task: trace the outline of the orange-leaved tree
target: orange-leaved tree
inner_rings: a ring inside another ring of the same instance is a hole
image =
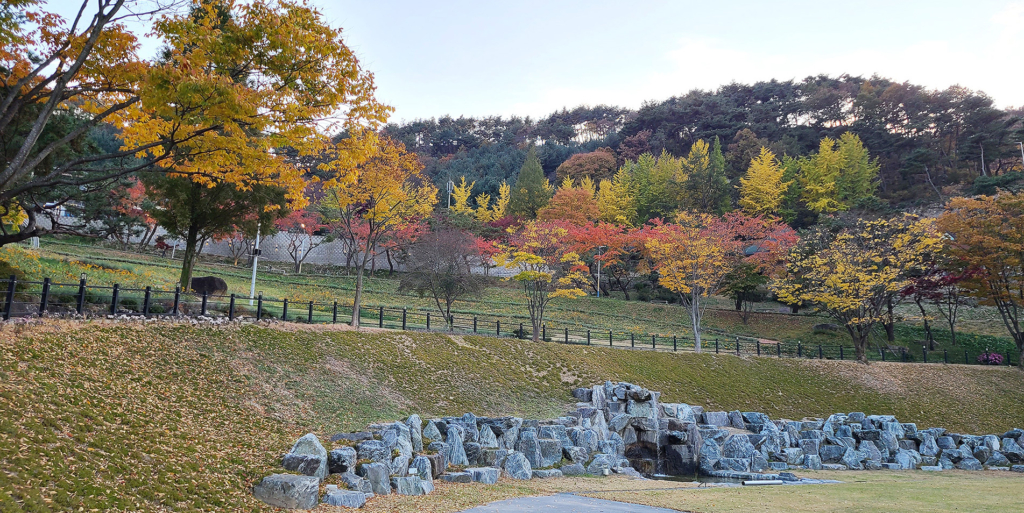
[[[360,319],[359,312],[362,297],[364,272],[379,245],[384,238],[411,222],[424,218],[429,215],[437,201],[437,190],[421,173],[423,167],[415,154],[406,152],[404,145],[388,138],[381,138],[373,153],[359,166],[353,180],[325,185],[323,205],[328,222],[336,227],[342,239],[358,245],[361,256],[356,263],[356,284],[351,325],[358,328]]]
[[[600,287],[603,295],[607,296],[609,288],[618,289],[623,293],[626,300],[630,300],[630,289],[634,280],[640,275],[644,264],[644,238],[646,233],[643,229],[603,222],[599,222],[593,225],[589,224],[573,227],[570,233],[572,248],[588,265],[589,274],[592,278],[591,284],[595,291]],[[603,284],[607,279],[608,287]]]
[[[0,245],[59,229],[59,224],[44,229],[36,220],[48,214],[54,224],[60,221],[46,206],[75,197],[81,187],[136,173],[163,173],[188,177],[207,187],[228,183],[245,192],[256,186],[283,187],[294,209],[304,207],[303,193],[310,178],[288,156],[301,157],[330,153],[332,164],[323,168],[319,178],[327,182],[346,182],[374,139],[372,129],[386,120],[389,108],[375,101],[373,80],[342,40],[341,30],[327,25],[319,12],[304,3],[287,0],[255,0],[243,3],[230,0],[197,0],[184,12],[154,4],[154,10],[142,13],[128,0],[83,0],[73,21],[46,11],[40,1],[20,0],[7,6],[0,42],[0,137],[15,144],[4,145],[0,173],[0,205],[25,210],[28,223],[19,230],[0,233]],[[139,44],[129,21],[144,21],[153,15],[150,33],[164,45],[156,58],[144,59],[138,55]],[[98,150],[85,143],[95,129],[115,132],[122,146],[114,150]],[[336,145],[329,136],[342,130],[351,135]]]
[[[567,247],[570,227],[567,223],[529,221],[517,231],[509,235],[494,258],[497,265],[515,272],[509,279],[518,282],[523,286],[532,326],[532,340],[539,341],[546,308],[551,299],[559,297],[576,298],[587,296],[579,286],[587,281],[586,267],[577,254]]]
[[[994,305],[1019,352],[1019,366],[1024,369],[1024,344],[1024,268],[1024,193],[1013,194],[1002,192],[995,196],[983,196],[976,198],[955,198],[946,206],[946,210],[937,222],[938,228],[948,236],[946,251],[949,257],[947,261],[958,273],[965,273],[965,279],[960,283],[983,304]]]
[[[596,193],[594,183],[589,178],[584,178],[580,186],[575,186],[572,180],[567,178],[546,205],[537,211],[537,219],[545,221],[565,221],[575,225],[590,224],[601,215],[596,201],[594,197]]]
[[[711,215],[684,211],[677,215],[673,224],[656,223],[647,231],[646,248],[661,285],[678,294],[690,318],[697,353],[702,349],[702,332],[701,323],[706,307],[705,298],[719,291],[726,277],[741,259],[743,248],[735,236],[733,226],[725,220]]]

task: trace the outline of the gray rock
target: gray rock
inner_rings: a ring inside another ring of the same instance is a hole
[[[307,476],[316,476],[323,462],[321,457],[313,455],[288,453],[283,456],[282,461],[282,466],[286,470],[300,473]]]
[[[749,458],[723,458],[718,461],[718,469],[733,472],[749,472],[751,461]]]
[[[563,465],[560,469],[564,477],[565,476],[580,476],[585,475],[586,471],[584,467],[581,463],[571,463],[573,464]]]
[[[440,475],[440,480],[447,482],[454,483],[472,483],[472,474],[468,472],[451,472]]]
[[[915,451],[910,451],[901,449],[896,454],[894,458],[894,462],[899,464],[901,468],[906,470],[915,469],[920,462],[920,455]]]
[[[593,454],[598,452],[598,445],[599,439],[597,433],[592,429],[585,429],[580,435],[577,445],[586,449],[589,454]]]
[[[722,448],[722,456],[725,458],[751,458],[756,451],[755,447],[749,441],[748,437],[741,435],[731,435],[726,441]]]
[[[642,476],[639,472],[631,467],[625,466],[618,466],[612,468],[612,472],[616,474],[620,474],[636,478],[641,478]]]
[[[524,429],[520,435],[520,439],[516,446],[516,450],[524,455],[530,463],[531,467],[541,467],[541,451],[536,432],[531,429]]]
[[[708,425],[719,427],[725,426],[729,426],[730,424],[728,413],[723,411],[717,412],[704,412],[704,423]]]
[[[532,477],[532,468],[530,462],[522,452],[511,452],[505,459],[503,466],[504,473],[513,479],[528,480]]]
[[[333,435],[330,439],[331,442],[336,442],[341,440],[345,440],[357,442],[360,441],[373,439],[372,433],[366,432],[358,432],[356,433],[341,433]]]
[[[447,440],[444,454],[449,465],[470,465],[464,448],[463,441],[464,432],[462,426],[453,425],[448,426],[446,441]]]
[[[558,469],[546,469],[542,470],[532,470],[532,477],[542,479],[559,477],[563,477],[562,472]]]
[[[325,448],[321,444],[315,434],[309,433],[298,439],[291,449],[290,453],[296,455],[311,455],[320,458],[318,466],[314,473],[308,475],[313,475],[322,480],[328,476],[328,454]]]
[[[910,450],[916,450],[916,443],[910,440],[898,440],[895,435],[888,431],[882,431],[880,440],[885,449],[891,453],[894,453],[901,448],[904,448]],[[907,442],[911,447],[903,447],[903,442]]]
[[[750,460],[750,468],[752,472],[763,472],[769,470],[769,465],[767,459],[763,457],[760,453],[756,453]]]
[[[944,450],[956,448],[956,444],[952,437],[948,436],[941,436],[936,439],[936,443],[939,448]]]
[[[432,481],[434,475],[433,466],[430,459],[422,455],[414,458],[410,466],[410,471],[415,468],[417,476],[426,481]]]
[[[368,480],[358,476],[352,471],[351,471],[340,474],[342,482],[347,486],[349,490],[355,491],[363,493],[368,493],[372,494],[372,488]]]
[[[588,474],[599,475],[609,475],[612,467],[616,466],[616,462],[613,456],[604,454],[597,454],[589,464],[586,469]]]
[[[981,444],[974,448],[972,455],[977,459],[984,462],[988,460],[993,455],[994,451],[985,444]]]
[[[510,451],[506,449],[484,449],[481,453],[480,460],[480,464],[487,467],[492,467],[501,468],[506,458]]]
[[[920,470],[924,471],[935,472],[940,472],[944,470],[944,466],[922,466],[921,465]]]
[[[741,412],[737,411],[731,411],[727,414],[729,421],[729,426],[738,429],[745,429],[745,423]]]
[[[538,442],[540,449],[540,459],[538,467],[548,467],[553,465],[562,459],[562,444],[559,440],[553,439],[539,439]],[[606,441],[600,443],[612,443],[607,441]]]
[[[581,447],[571,447],[563,449],[563,454],[566,459],[574,463],[584,463],[589,459],[589,455],[585,449]]]
[[[1020,463],[1024,462],[1024,451],[1014,438],[1007,437],[1002,439],[1001,449],[1000,450],[1006,458],[1013,463]]]
[[[312,509],[316,507],[319,499],[319,479],[314,476],[302,476],[287,474],[273,474],[262,479],[260,483],[253,486],[253,493],[254,497],[271,506],[288,509]]]
[[[410,463],[412,458],[409,456],[399,454],[400,455],[392,459],[389,465],[390,473],[391,476],[396,476],[401,477],[407,475]]]
[[[497,438],[494,434],[490,426],[484,425],[480,430],[479,438],[480,442],[479,442],[482,448],[497,448],[499,447]]]
[[[479,463],[479,459],[481,455],[482,450],[480,444],[475,442],[468,442],[464,444],[464,451],[465,451],[467,460],[471,465]]]
[[[787,464],[792,465],[798,465],[803,464],[804,460],[804,453],[802,449],[796,448],[787,448],[782,450],[783,458]]]
[[[444,440],[443,436],[433,421],[428,421],[422,430],[421,434],[422,438],[426,438],[432,441],[443,442]]]
[[[354,469],[355,463],[357,459],[357,454],[355,449],[351,447],[343,447],[331,450],[328,456],[328,469],[330,474],[339,473],[344,473]]]
[[[414,414],[409,416],[405,422],[409,429],[413,452],[419,452],[423,450],[422,433],[422,420],[418,415]]]
[[[366,503],[366,494],[359,491],[345,490],[339,489],[333,485],[327,485],[327,491],[323,499],[323,503],[331,506],[351,508],[360,508]]]
[[[607,403],[607,399],[604,386],[600,385],[596,385],[591,388],[590,400],[595,408],[602,409],[606,407]]]
[[[822,463],[820,457],[816,455],[805,455],[804,460],[804,465],[810,470],[822,470]]]
[[[858,451],[864,456],[864,460],[881,462],[882,458],[882,454],[878,448],[873,442],[867,441],[862,441],[858,447]]]
[[[358,443],[356,447],[358,459],[363,460],[369,460],[380,463],[391,463],[391,452],[386,446],[384,442],[377,440],[368,440]]]
[[[1011,466],[1011,462],[999,451],[994,451],[992,454],[984,463],[985,466],[996,467],[1007,467]]]
[[[472,478],[472,481],[484,484],[496,484],[499,478],[500,472],[499,468],[489,467],[478,467],[474,468],[467,468],[466,472],[471,474]]]
[[[421,480],[418,476],[409,476],[407,477],[395,477],[391,479],[391,483],[395,490],[395,494],[410,496],[424,495],[424,491]]]
[[[387,495],[391,493],[390,479],[390,465],[382,463],[371,463],[361,465],[358,470],[360,475],[369,482],[372,492],[379,495]]]
[[[968,458],[963,458],[960,462],[956,464],[956,468],[963,470],[983,470],[982,463],[978,460],[972,457]]]
[[[1016,472],[1024,473],[1024,465],[1013,465],[1010,469],[1011,471]]]
[[[560,424],[555,425],[541,426],[538,439],[553,439],[558,440],[563,448],[572,447],[573,443],[568,434],[566,427]]]
[[[819,453],[823,462],[826,463],[840,463],[848,448],[844,445],[825,445],[820,447]]]
[[[993,451],[997,451],[1001,448],[1000,443],[1000,438],[994,435],[985,435],[982,439],[982,444],[986,447]]]
[[[818,440],[808,439],[799,440],[799,446],[801,450],[806,455],[811,455],[818,456],[819,454],[820,443]]]
[[[670,475],[695,475],[698,470],[698,461],[696,461],[694,452],[691,445],[667,445],[662,448],[665,472]]]
[[[686,404],[678,404],[676,410],[676,418],[685,422],[692,422],[696,423],[696,416],[693,408]]]
[[[699,452],[698,460],[701,472],[710,475],[713,471],[717,470],[717,463],[722,457],[720,444],[711,438],[706,438],[703,443]]]
[[[852,470],[863,470],[862,461],[866,458],[858,451],[853,449],[847,448],[840,462],[848,468]]]
[[[621,434],[624,429],[628,426],[630,421],[632,417],[628,415],[624,414],[616,414],[608,423],[608,427],[610,431],[613,431]]]

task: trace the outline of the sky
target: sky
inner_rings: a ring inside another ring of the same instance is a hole
[[[939,89],[957,84],[988,93],[999,107],[1024,106],[1024,0],[948,0],[770,1],[766,0],[700,1],[537,1],[307,0],[321,10],[329,24],[343,27],[343,36],[365,68],[375,73],[378,99],[394,108],[392,122],[444,116],[520,115],[537,118],[564,107],[605,104],[633,108],[695,89],[714,89],[727,83],[796,79],[818,74],[877,75]],[[55,4],[80,4],[73,0],[54,0]]]

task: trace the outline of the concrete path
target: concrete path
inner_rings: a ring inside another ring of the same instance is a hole
[[[674,510],[578,496],[567,494],[558,494],[553,496],[533,497],[526,497],[495,502],[463,511],[462,513],[532,513],[536,512],[565,513],[680,513]]]

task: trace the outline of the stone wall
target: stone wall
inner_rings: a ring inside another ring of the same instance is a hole
[[[330,442],[342,445],[328,452],[313,433],[303,436],[282,459],[282,467],[297,474],[273,474],[254,487],[255,496],[277,507],[309,509],[321,502],[338,506],[357,507],[376,495],[395,493],[415,496],[432,492],[434,478],[450,482],[494,484],[501,475],[516,479],[609,474],[693,476],[702,475],[745,480],[800,480],[790,470],[893,470],[998,469],[1024,472],[1024,451],[1019,444],[1024,430],[1014,429],[1001,435],[970,435],[951,433],[942,428],[919,429],[914,423],[900,423],[894,416],[836,413],[826,419],[774,420],[762,412],[706,411],[700,406],[660,402],[660,393],[629,383],[606,383],[572,391],[579,403],[563,417],[541,420],[512,417],[478,417],[469,412],[462,416],[423,419],[414,414],[403,421],[372,425],[364,432],[335,434]],[[330,487],[323,498],[318,497],[318,482],[331,474],[340,474],[348,489]]]

